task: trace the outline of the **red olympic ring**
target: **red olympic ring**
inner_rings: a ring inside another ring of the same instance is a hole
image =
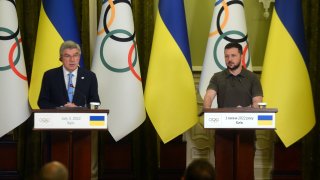
[[[130,70],[136,78],[140,81],[141,81],[141,78],[135,70],[133,66],[132,65],[132,56],[134,48],[134,42],[130,48],[128,55],[128,62]]]
[[[16,68],[13,61],[13,55],[15,48],[16,50],[17,44],[18,43],[14,43],[12,47],[11,46],[8,58],[10,66],[14,73],[23,80],[27,81],[27,77],[21,74]],[[19,42],[20,44],[22,41],[20,37]]]

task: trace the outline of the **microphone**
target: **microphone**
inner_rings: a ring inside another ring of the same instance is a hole
[[[251,107],[253,102],[252,101],[253,97],[251,93],[247,90],[246,89],[242,82],[241,78],[237,78],[239,82],[239,83],[241,86],[245,91],[245,92],[251,99],[250,107]]]
[[[86,95],[79,90],[77,88],[75,92],[77,92],[77,94],[79,94],[83,99],[84,97],[84,106],[82,107],[87,108],[88,108],[87,103]]]

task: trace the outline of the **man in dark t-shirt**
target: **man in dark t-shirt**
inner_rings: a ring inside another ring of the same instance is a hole
[[[218,108],[227,107],[236,107],[240,106],[245,107],[250,106],[254,107],[258,107],[258,103],[262,102],[262,98],[263,94],[262,89],[260,82],[258,78],[254,73],[243,68],[241,64],[242,54],[242,45],[235,43],[230,43],[225,46],[225,62],[227,66],[227,69],[217,73],[215,73],[211,79],[204,98],[203,108],[210,108],[215,97],[217,96],[218,104]]]
[[[257,108],[257,103],[261,101],[262,95],[262,90],[260,82],[256,75],[250,71],[246,69],[242,68],[239,74],[235,75],[231,73],[229,69],[216,73],[211,79],[207,91],[215,91],[217,94],[218,106],[219,108],[224,107],[237,107],[239,106],[244,107],[248,107],[252,105]],[[209,107],[211,107],[211,103],[210,105]]]
[[[262,101],[263,93],[260,81],[254,73],[243,68],[241,64],[242,54],[242,45],[235,43],[230,43],[225,46],[224,55],[225,53],[225,61],[227,69],[214,74],[209,83],[204,99],[203,108],[211,108],[214,98],[217,97],[218,106],[219,108],[230,107],[258,107],[258,103]],[[215,157],[216,171],[216,175],[217,179],[234,179],[233,166],[235,157],[229,155],[234,153],[234,141],[237,137],[240,143],[245,144],[246,149],[238,149],[238,152],[244,152],[250,154],[244,157],[251,157],[248,159],[241,159],[241,153],[238,160],[245,162],[253,169],[254,167],[254,150],[255,130],[215,130],[215,153],[220,155]],[[253,170],[249,172],[241,172],[247,175],[246,176],[248,180],[253,180],[254,178]],[[221,172],[225,172],[222,175]]]

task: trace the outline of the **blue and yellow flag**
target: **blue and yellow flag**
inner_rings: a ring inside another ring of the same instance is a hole
[[[105,126],[105,116],[90,116],[90,126]]]
[[[181,134],[196,124],[198,120],[197,113],[196,93],[191,68],[191,62],[186,23],[183,0],[160,0],[159,2],[152,47],[145,90],[145,103],[147,112],[157,132],[164,143],[169,141]]]
[[[273,116],[271,115],[258,115],[258,125],[263,126],[268,125],[272,125],[273,120]]]
[[[44,72],[52,68],[58,67],[62,64],[59,60],[59,50],[60,46],[64,41],[68,40],[72,40],[80,45],[80,36],[75,13],[74,7],[73,0],[42,0],[40,12],[39,22],[37,36],[32,72],[29,93],[29,100],[30,104],[33,109],[38,109],[37,101],[40,91],[42,79]],[[81,61],[79,65],[84,65]]]
[[[308,133],[312,129],[315,124],[315,117],[312,93],[310,81],[306,64],[307,57],[306,52],[303,20],[301,2],[300,0],[277,0],[275,3],[269,34],[265,57],[263,67],[261,81],[264,92],[264,101],[268,103],[268,107],[276,107],[278,110],[276,121],[276,132],[286,147],[290,146]]]

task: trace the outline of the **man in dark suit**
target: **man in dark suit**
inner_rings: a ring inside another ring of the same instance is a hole
[[[53,109],[59,107],[88,107],[87,104],[91,102],[100,102],[98,91],[98,85],[96,76],[93,72],[79,67],[81,52],[80,46],[76,43],[72,41],[65,41],[60,47],[60,58],[59,58],[63,65],[59,67],[46,71],[43,76],[41,89],[38,101],[38,106],[42,109]],[[92,176],[96,176],[97,172],[97,146],[98,136],[97,132],[91,132],[91,136],[92,170]],[[78,138],[83,136],[87,132],[73,132],[72,135],[74,139],[78,139]],[[49,132],[48,139],[55,136],[54,132]],[[55,132],[58,134],[60,132]]]
[[[63,64],[62,66],[49,70],[45,72],[42,80],[42,84],[40,93],[38,101],[38,104],[41,109],[52,109],[58,107],[80,107],[78,106],[87,107],[87,103],[94,102],[100,102],[98,91],[98,85],[96,75],[92,72],[85,69],[79,67],[79,63],[81,54],[81,50],[79,45],[72,41],[65,41],[60,48],[60,60]]]

